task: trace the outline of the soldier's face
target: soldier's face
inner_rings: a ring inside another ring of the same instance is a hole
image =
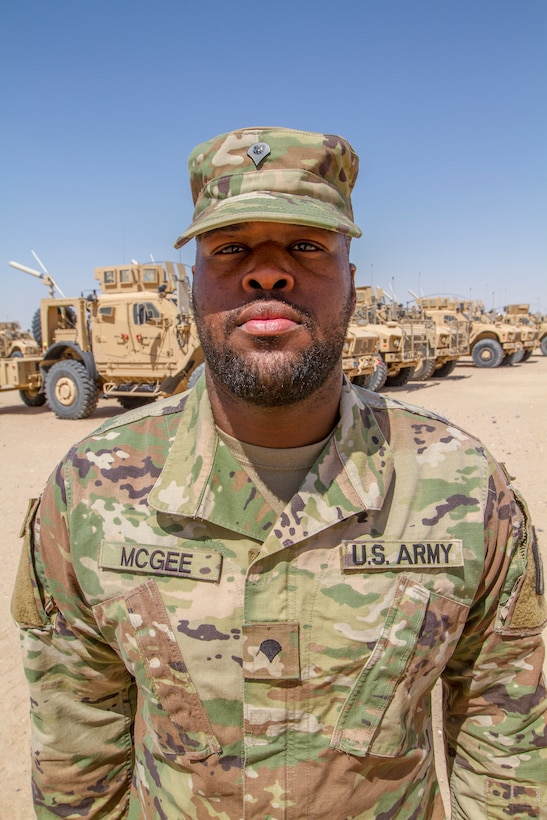
[[[275,223],[250,222],[209,232],[198,238],[193,288],[193,302],[197,326],[208,367],[214,381],[224,386],[233,395],[260,406],[280,406],[292,404],[310,396],[326,383],[327,379],[340,371],[340,363],[347,325],[354,306],[353,266],[348,262],[348,243],[343,235],[320,229]]]

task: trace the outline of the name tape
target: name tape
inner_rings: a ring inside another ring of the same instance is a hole
[[[341,546],[341,562],[343,571],[351,571],[398,570],[408,568],[443,568],[463,566],[463,544],[461,540],[454,539],[441,542],[364,541],[343,542]]]
[[[144,574],[150,575],[184,577],[201,581],[218,582],[221,574],[222,556],[217,549],[194,549],[185,547],[184,550],[169,547],[102,541],[99,556],[99,567],[103,569]]]

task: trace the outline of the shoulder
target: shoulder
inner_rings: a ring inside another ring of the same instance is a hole
[[[150,447],[155,439],[159,441],[170,441],[179,425],[181,416],[187,404],[189,392],[166,398],[121,414],[105,422],[84,438],[74,444],[62,460],[61,465],[77,461],[84,453],[97,452],[105,454],[110,450],[116,450],[123,446],[145,446]]]
[[[372,412],[382,429],[392,430],[397,429],[401,430],[406,428],[411,432],[415,432],[419,429],[433,433],[438,436],[455,436],[467,440],[482,451],[484,447],[479,439],[472,433],[451,420],[424,407],[405,402],[384,394],[377,393],[361,388],[352,385],[352,389],[357,393],[359,399],[368,410]]]

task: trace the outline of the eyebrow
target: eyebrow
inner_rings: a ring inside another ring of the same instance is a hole
[[[240,223],[235,223],[228,225],[215,228],[198,235],[196,239],[202,238],[208,235],[213,235],[225,233],[236,233],[247,229],[250,223],[248,222],[244,222]]]

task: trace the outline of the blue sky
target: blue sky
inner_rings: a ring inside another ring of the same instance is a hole
[[[193,246],[174,251],[172,242],[191,219],[192,207],[186,171],[187,157],[194,144],[230,129],[253,125],[278,125],[343,134],[362,158],[354,201],[355,216],[365,235],[351,245],[359,283],[393,287],[400,302],[409,299],[407,288],[427,294],[442,292],[483,299],[488,307],[518,301],[547,312],[547,3],[543,0],[348,0],[337,5],[319,0],[266,0],[195,3],[171,0],[5,0],[0,9],[2,48],[0,52],[0,264],[3,293],[0,318],[28,323],[46,289],[39,281],[9,268],[9,259],[36,268],[35,251],[68,296],[94,288],[93,268],[151,258],[193,263]]]

